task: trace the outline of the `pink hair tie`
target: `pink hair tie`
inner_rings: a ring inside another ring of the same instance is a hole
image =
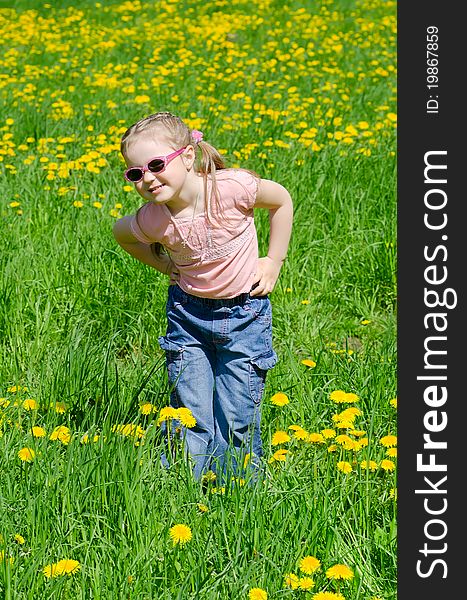
[[[191,132],[192,138],[196,144],[200,144],[198,143],[203,140],[203,134],[201,131],[197,130],[192,130],[192,134]]]

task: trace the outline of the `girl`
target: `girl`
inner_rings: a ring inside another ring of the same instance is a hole
[[[283,186],[270,180],[261,179],[248,170],[226,168],[218,151],[204,140],[201,132],[189,129],[180,118],[170,113],[162,112],[143,118],[127,130],[121,139],[121,151],[127,166],[124,174],[145,202],[135,214],[118,219],[113,229],[115,239],[123,249],[137,259],[170,277],[167,306],[167,333],[158,340],[165,353],[172,407],[189,407],[196,420],[196,426],[183,432],[186,448],[194,463],[194,475],[197,479],[208,469],[225,471],[228,462],[234,472],[249,459],[256,468],[262,453],[260,433],[260,405],[267,371],[275,365],[277,357],[272,347],[271,305],[267,295],[273,290],[286,255],[291,233],[293,212],[291,197]],[[268,256],[258,258],[258,245],[253,213],[254,208],[269,209],[270,225]]]

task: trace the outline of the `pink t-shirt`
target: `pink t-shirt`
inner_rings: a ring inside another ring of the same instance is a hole
[[[250,291],[257,266],[258,248],[256,229],[254,223],[253,209],[259,180],[247,171],[232,169],[216,171],[221,216],[216,219],[216,200],[211,199],[211,219],[215,224],[210,223],[204,212],[193,218],[174,218],[167,207],[149,202],[143,205],[131,219],[130,228],[136,239],[147,244],[159,241],[166,249],[181,275],[178,284],[185,292],[198,296],[212,298],[231,298]],[[208,179],[208,197],[211,187]]]

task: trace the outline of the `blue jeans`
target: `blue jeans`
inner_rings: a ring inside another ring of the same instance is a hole
[[[194,475],[197,479],[208,469],[223,473],[230,464],[233,474],[239,475],[243,468],[246,454],[250,454],[251,465],[256,468],[262,455],[260,431],[261,403],[267,371],[275,365],[277,357],[272,347],[272,314],[269,297],[252,297],[247,293],[231,299],[212,299],[196,297],[186,293],[176,284],[169,288],[167,306],[167,334],[159,338],[160,347],[165,350],[169,384],[171,388],[171,405],[175,408],[188,407],[196,420],[196,426],[182,431],[186,449],[194,462]]]

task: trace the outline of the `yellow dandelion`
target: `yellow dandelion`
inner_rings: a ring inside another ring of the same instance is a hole
[[[80,564],[78,561],[70,559],[63,559],[58,562],[47,565],[43,568],[43,573],[46,578],[51,578],[66,574],[69,575],[76,573],[80,568]]]
[[[308,305],[310,304],[310,300],[309,299],[305,299],[301,301],[301,304],[304,305]]]
[[[352,466],[349,462],[345,461],[341,461],[337,463],[337,466],[338,470],[346,474],[348,474],[352,472]]]
[[[25,542],[25,538],[19,534],[15,534],[14,537],[14,539],[18,544],[23,545]]]
[[[209,510],[208,506],[202,503],[198,503],[197,506],[198,510],[202,513],[205,513],[209,511]]]
[[[278,449],[272,456],[269,460],[269,463],[278,462],[285,462],[286,460],[286,455],[290,452],[286,449]]]
[[[352,570],[345,564],[337,564],[327,569],[326,573],[326,577],[329,579],[345,580],[349,580],[353,578],[354,574]]]
[[[311,574],[320,568],[321,562],[315,556],[309,555],[302,558],[299,564],[299,567],[301,571],[307,574]]]
[[[168,406],[163,408],[159,411],[159,415],[157,423],[160,425],[165,421],[167,421],[171,419],[176,419],[177,417],[177,409],[174,408],[170,406]]]
[[[396,448],[389,448],[386,452],[386,456],[390,457],[391,458],[397,458],[398,453],[398,449]]]
[[[338,416],[339,420],[349,420],[353,421],[357,416],[361,416],[362,412],[359,408],[355,407],[350,407],[340,412]]]
[[[346,392],[342,390],[335,390],[330,393],[329,398],[333,401],[337,403],[340,403],[345,402],[346,394]]]
[[[260,588],[251,588],[249,592],[249,600],[267,600],[268,596],[268,595],[266,591]]]
[[[139,411],[140,409],[141,414],[146,415],[153,413],[157,411],[157,407],[150,403],[145,403],[141,405]]]
[[[314,368],[316,366],[316,362],[310,359],[305,359],[301,361],[301,365],[302,364],[310,368]]]
[[[328,446],[327,450],[329,453],[334,452],[337,450],[338,446],[336,444],[332,444]]]
[[[397,488],[391,488],[389,494],[390,498],[397,500]]]
[[[190,409],[185,407],[180,407],[182,408],[177,409],[177,416],[179,420],[182,425],[188,428],[193,428],[196,424],[196,420],[193,415]]]
[[[312,443],[323,443],[326,441],[325,440],[324,436],[320,433],[309,433],[306,439],[307,442]]]
[[[66,406],[64,402],[56,402],[51,404],[51,407],[54,408],[55,412],[59,414],[61,414],[65,413],[66,409]]]
[[[202,480],[204,482],[214,482],[216,479],[216,475],[212,470],[208,470],[204,475],[203,473]]]
[[[280,444],[289,442],[291,438],[290,437],[287,433],[287,432],[279,430],[274,433],[271,440],[271,446],[275,446]]]
[[[339,593],[329,592],[317,592],[319,593],[315,593],[312,597],[312,600],[345,600],[344,596],[343,595]]]
[[[397,396],[396,398],[392,398],[389,402],[391,406],[397,409]]]
[[[299,580],[299,586],[298,586],[300,590],[308,590],[314,587],[315,583],[313,579],[309,577],[301,577]]]
[[[378,467],[377,463],[375,461],[369,460],[364,460],[362,461],[361,461],[360,465],[362,469],[367,469],[370,471],[375,471]]]
[[[77,208],[82,208],[84,205],[82,201],[76,200],[73,202],[73,206]]]
[[[306,440],[308,437],[309,433],[304,429],[300,427],[301,428],[296,429],[293,435],[294,437],[295,438],[299,440]]]
[[[69,443],[71,438],[71,434],[69,428],[65,426],[57,426],[54,430],[49,437],[50,440],[58,440],[65,445]]]
[[[395,470],[395,463],[392,461],[388,459],[383,459],[380,464],[380,466],[383,470],[387,472],[391,472]]]
[[[389,435],[382,437],[380,440],[380,444],[387,448],[393,447],[397,446],[397,436],[393,435]]]
[[[182,545],[188,542],[192,539],[192,532],[190,527],[184,524],[177,524],[170,528],[169,533],[170,537],[172,540],[174,546],[178,544]]]
[[[133,584],[135,579],[134,576],[130,575],[129,576],[128,574],[127,579],[128,584],[132,585]]]
[[[284,576],[285,583],[284,581],[285,586],[290,588],[293,589],[297,589],[299,586],[299,577],[293,573],[289,573]]]
[[[321,432],[321,433],[325,439],[331,439],[335,437],[336,435],[336,431],[333,429],[327,428],[329,429],[323,429]]]
[[[25,447],[18,451],[18,457],[24,462],[31,462],[34,460],[35,456],[35,452],[32,448],[26,447]]]
[[[37,426],[33,426],[31,429],[32,436],[36,438],[45,437],[46,433],[45,429],[43,427]]]
[[[349,450],[353,450],[355,446],[355,441],[348,436],[349,435],[342,434],[337,436],[336,435],[335,442],[344,447],[344,449]]]
[[[364,326],[369,324],[370,322],[371,324],[371,321],[367,319],[365,319],[361,321],[361,325],[365,325]]]
[[[279,392],[272,396],[270,400],[273,405],[277,406],[282,407],[288,404],[290,399],[288,397],[285,393]]]
[[[24,399],[23,405],[22,405],[24,409],[29,411],[32,410],[37,410],[38,406],[36,400],[32,399],[26,399],[25,401]]]

